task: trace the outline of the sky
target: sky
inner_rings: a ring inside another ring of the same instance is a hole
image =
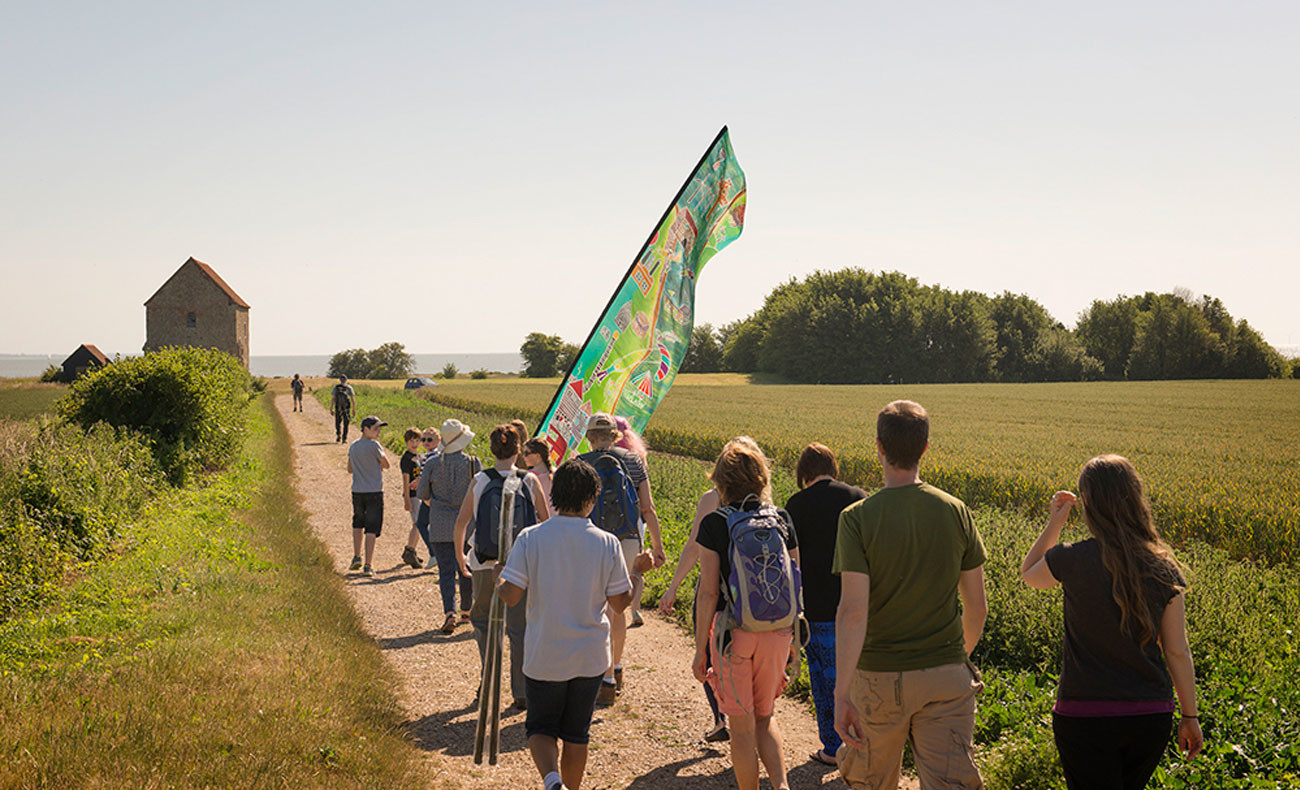
[[[1300,345],[1300,4],[1292,2],[1078,2],[623,3],[84,3],[19,1],[0,4],[0,283],[8,297],[0,316],[0,353],[66,353],[85,341],[111,352],[135,353],[144,342],[144,302],[190,255],[211,265],[251,306],[252,354],[318,354],[397,341],[420,353],[513,351],[534,330],[581,342],[665,207],[719,128],[726,123],[749,189],[744,235],[710,262],[698,282],[696,320],[722,324],[753,313],[774,286],[793,277],[850,266],[897,272],[952,289],[1029,294],[1069,327],[1093,300],[1178,288],[1216,296],[1276,345]]]

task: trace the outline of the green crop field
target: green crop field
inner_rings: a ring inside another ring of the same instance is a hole
[[[22,420],[51,412],[55,401],[68,391],[66,386],[55,384],[24,383],[6,383],[0,386],[0,419]]]
[[[1291,569],[1231,559],[1226,552],[1189,537],[1178,549],[1178,558],[1186,564],[1192,584],[1188,594],[1188,628],[1197,668],[1200,715],[1207,740],[1205,755],[1191,762],[1170,751],[1149,786],[1157,788],[1288,788],[1300,786],[1300,686],[1293,682],[1300,670],[1300,588]],[[1019,579],[1020,560],[1041,529],[1041,520],[1018,509],[985,503],[973,511],[989,555],[985,566],[990,612],[984,635],[972,658],[983,669],[986,688],[980,699],[976,725],[977,758],[989,790],[1056,790],[1064,788],[1052,739],[1050,719],[1062,637],[1060,589],[1045,593],[1027,588]],[[400,450],[402,428],[438,425],[449,415],[463,420],[478,434],[468,452],[486,456],[486,437],[494,424],[514,416],[530,417],[535,401],[543,408],[555,382],[493,381],[455,382],[417,392],[364,384],[357,386],[358,414],[376,414],[391,423],[383,438],[391,450]],[[665,589],[688,533],[696,499],[707,487],[707,462],[657,451],[650,459],[650,477],[670,562],[647,575],[643,604],[653,606]],[[707,389],[718,388],[717,436],[740,431],[740,420],[755,422],[758,405],[778,420],[784,415],[763,398],[792,397],[792,390],[810,390],[822,404],[838,393],[879,389],[873,400],[895,398],[902,388],[831,388],[751,387],[756,399],[745,402],[734,377],[684,377],[656,419],[681,408],[684,400],[710,401]],[[750,427],[771,446],[799,446],[805,437],[768,426],[766,433]],[[676,608],[679,622],[688,625],[695,575],[693,571],[679,592]],[[773,483],[775,502],[784,503],[795,488],[787,468],[776,468]],[[433,400],[467,399],[469,394],[493,405],[470,409],[448,407]],[[814,407],[788,400],[789,425]],[[876,404],[863,405],[858,424],[865,431]],[[1075,519],[1064,538],[1078,541],[1085,535]],[[807,697],[806,678],[786,693]],[[907,394],[933,404],[942,402],[911,389]],[[319,388],[315,397],[327,404],[328,389]],[[1058,405],[1055,415],[1080,407]],[[936,426],[956,418],[936,415]],[[880,485],[876,478],[865,481],[872,490]],[[736,417],[726,422],[727,402]],[[520,407],[503,406],[515,398]]]
[[[1300,502],[1292,493],[1300,488],[1300,380],[852,386],[756,385],[733,375],[683,376],[657,411],[645,435],[653,448],[706,459],[713,457],[726,439],[739,433],[753,435],[778,462],[790,468],[805,444],[816,439],[839,453],[844,478],[871,488],[880,477],[874,449],[874,416],[880,405],[904,397],[923,403],[932,415],[931,449],[923,468],[926,478],[973,503],[1039,509],[1053,490],[1073,487],[1078,470],[1090,456],[1113,451],[1130,457],[1146,478],[1163,533],[1175,543],[1198,537],[1235,555],[1283,563],[1300,559]],[[424,393],[441,404],[480,411],[540,418],[558,383],[554,380],[451,381]]]

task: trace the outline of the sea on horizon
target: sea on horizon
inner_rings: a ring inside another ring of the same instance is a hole
[[[490,372],[515,373],[524,369],[523,357],[517,352],[498,353],[434,354],[415,354],[415,375],[432,375],[439,372],[449,363],[456,365],[459,373],[465,374],[477,369],[484,369]],[[252,355],[249,361],[252,375],[267,377],[290,377],[296,373],[305,376],[323,376],[327,374],[331,355]],[[54,355],[0,355],[0,378],[28,378],[40,376],[49,365],[61,365],[67,354]],[[111,358],[116,354],[109,352]]]

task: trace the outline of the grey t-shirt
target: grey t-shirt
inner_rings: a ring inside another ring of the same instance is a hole
[[[384,450],[377,440],[362,438],[352,443],[347,453],[352,470],[352,493],[364,493],[383,492],[381,460],[384,456]]]
[[[618,539],[581,517],[556,516],[521,532],[512,550],[500,579],[529,591],[526,607],[527,622],[523,670],[526,676],[535,680],[554,682],[603,675],[611,660],[608,643],[609,621],[605,614],[606,598],[632,589]]]

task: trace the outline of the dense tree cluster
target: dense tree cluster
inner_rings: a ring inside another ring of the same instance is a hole
[[[528,335],[521,347],[520,352],[524,359],[525,365],[522,376],[533,378],[544,378],[567,374],[579,350],[577,346],[565,342],[557,335],[546,335],[540,332],[533,332]]]
[[[733,371],[773,373],[801,383],[851,383],[998,381],[1069,381],[1101,379],[1260,378],[1290,375],[1290,364],[1243,320],[1235,322],[1219,300],[1207,296],[1194,301],[1188,293],[1154,294],[1094,302],[1080,318],[1078,330],[1070,331],[1029,296],[1006,293],[995,296],[923,285],[902,273],[848,269],[817,273],[778,285],[755,314],[714,332],[710,326],[698,345],[703,349],[709,337],[722,346],[722,368]]]
[[[341,351],[332,356],[329,363],[328,373],[330,377],[346,376],[353,379],[400,379],[409,377],[414,366],[414,359],[405,349],[403,344],[396,342],[390,342],[368,351],[360,348]]]

